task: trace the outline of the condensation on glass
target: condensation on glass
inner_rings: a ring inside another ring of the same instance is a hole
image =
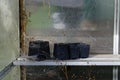
[[[66,43],[81,42],[90,44],[91,48],[90,52],[93,53],[112,53],[113,47],[113,35],[114,17],[114,0],[26,0],[25,3],[27,12],[29,15],[29,23],[27,26],[27,35],[28,35],[35,38],[35,39],[44,40],[50,41],[51,46],[53,46],[53,43],[60,42]]]

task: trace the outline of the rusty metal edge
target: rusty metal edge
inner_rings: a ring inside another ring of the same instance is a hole
[[[27,18],[27,14],[26,14],[24,2],[26,0],[19,0],[19,13],[20,25],[20,29],[19,27],[20,31],[20,55],[26,55],[26,49],[25,42],[26,30]],[[20,66],[20,80],[26,80],[26,68],[24,66]]]

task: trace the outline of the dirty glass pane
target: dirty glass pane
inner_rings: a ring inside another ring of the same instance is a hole
[[[0,0],[0,71],[6,66],[14,60],[16,59],[19,54],[19,5],[18,7],[19,3],[19,0]]]
[[[112,53],[113,47],[112,43],[113,41],[113,34],[114,6],[114,0],[26,0],[25,3],[27,12],[29,16],[29,18],[27,28],[27,35],[35,39],[46,40],[50,41],[51,45],[56,42],[61,42],[65,43],[70,42],[82,42],[87,43],[91,45],[91,53]]]
[[[98,67],[94,66],[88,67],[79,67],[71,66],[65,67],[67,66],[59,67],[54,67],[50,66],[52,67],[42,66],[44,67],[27,67],[27,80],[111,80],[113,79],[112,75],[113,77],[112,71],[113,73],[113,67]]]

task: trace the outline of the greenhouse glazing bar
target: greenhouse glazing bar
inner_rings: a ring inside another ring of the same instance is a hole
[[[119,12],[120,14],[119,9],[119,0],[115,0],[114,2],[115,2],[114,15],[114,33],[113,37],[114,35],[113,44],[113,54],[115,55],[119,55]],[[118,80],[118,74],[119,76],[118,71],[118,66],[114,66],[113,69],[113,80]]]
[[[115,0],[115,6],[114,10],[115,8],[114,13],[114,32],[113,37],[114,35],[113,44],[113,53],[114,55],[118,55],[119,53],[119,0]]]
[[[0,80],[2,80],[7,74],[8,76],[8,73],[16,66],[12,64],[14,63],[11,63],[3,69],[0,73]]]

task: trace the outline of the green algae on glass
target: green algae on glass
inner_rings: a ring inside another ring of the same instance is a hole
[[[40,7],[39,7],[38,11],[34,12],[29,19],[30,19],[30,21],[28,25],[29,25],[28,28],[45,28],[43,29],[48,28],[52,26],[52,19],[50,15],[52,15],[53,11],[54,13],[55,7],[50,7],[49,9],[49,6],[42,6]]]

